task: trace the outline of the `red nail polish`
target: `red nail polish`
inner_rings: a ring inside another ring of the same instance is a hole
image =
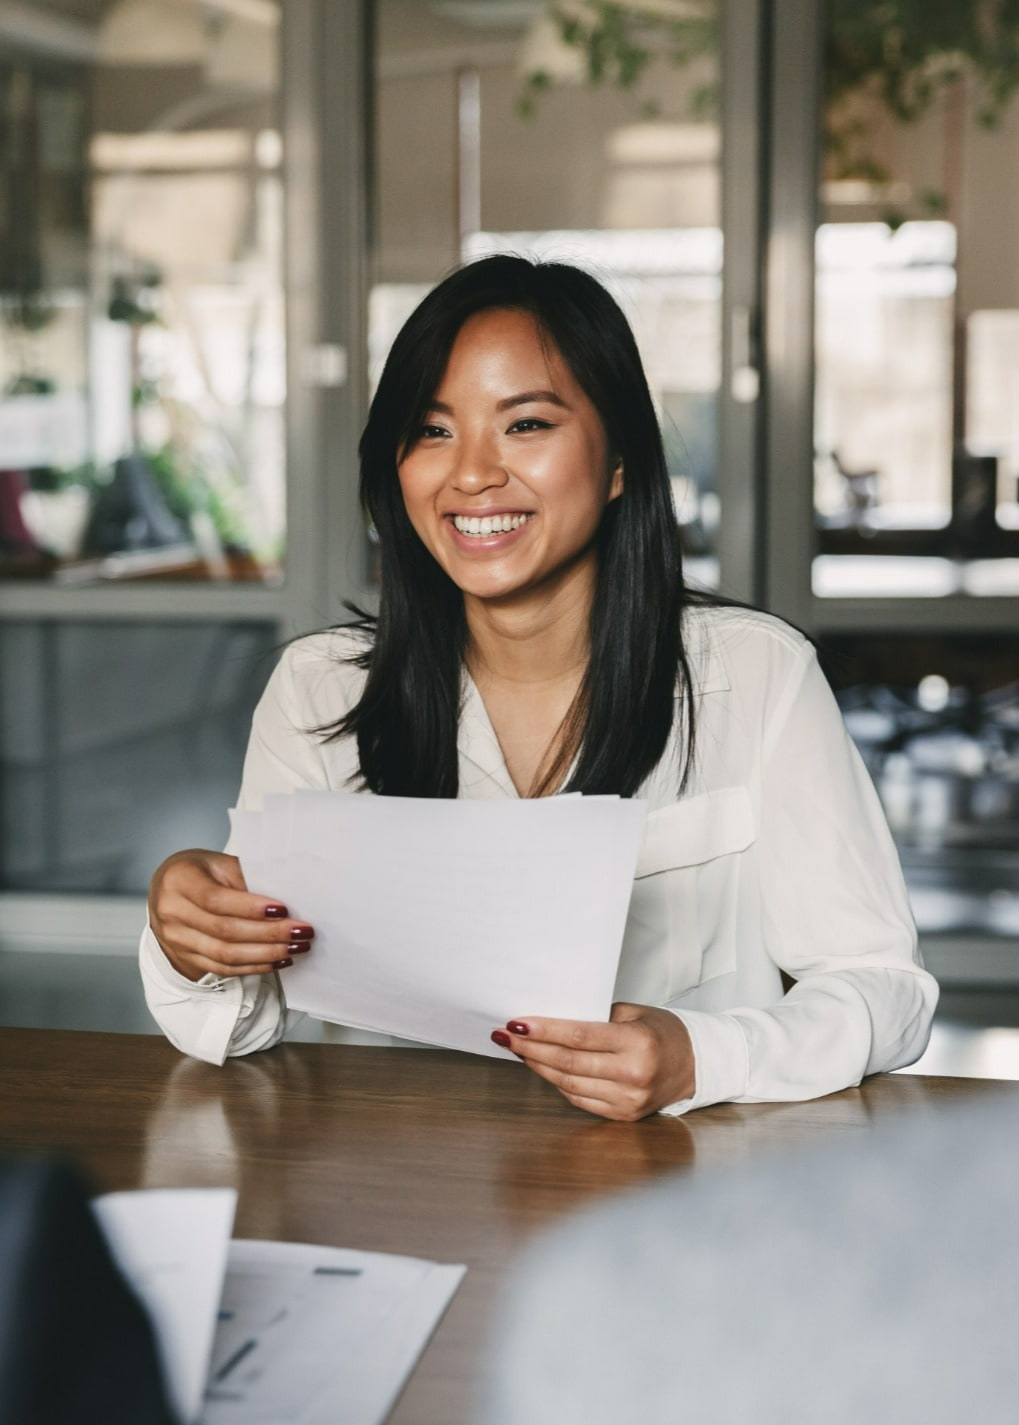
[[[292,958],[286,957],[274,962],[273,968],[280,970],[292,966],[294,962]]]
[[[289,939],[292,941],[300,941],[309,940],[314,937],[314,931],[311,926],[304,924],[292,926],[289,932]]]
[[[280,904],[269,904],[264,909],[263,913],[265,918],[272,919],[284,919],[287,915],[287,908]]]
[[[521,1036],[525,1036],[529,1035],[530,1029],[529,1025],[520,1021],[510,1021],[507,1025],[507,1029],[512,1033]]]
[[[509,1049],[511,1042],[509,1036],[505,1031],[500,1030],[496,1030],[491,1033],[491,1040],[502,1048]]]

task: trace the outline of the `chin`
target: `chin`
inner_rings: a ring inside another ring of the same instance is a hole
[[[468,580],[464,582],[455,581],[465,597],[492,603],[507,601],[524,592],[524,586],[516,583],[511,584]]]
[[[524,590],[530,581],[525,577],[510,575],[503,571],[458,565],[453,567],[446,566],[446,572],[465,596],[483,599],[499,599],[509,597]]]

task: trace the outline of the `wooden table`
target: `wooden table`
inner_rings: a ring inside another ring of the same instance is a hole
[[[867,1133],[875,1120],[897,1113],[937,1113],[957,1100],[1019,1089],[993,1081],[881,1075],[861,1087],[806,1104],[718,1106],[681,1119],[658,1117],[636,1124],[613,1124],[587,1117],[517,1064],[443,1052],[291,1044],[217,1068],[184,1058],[160,1037],[0,1029],[0,1147],[14,1151],[58,1150],[82,1166],[99,1190],[162,1186],[231,1185],[240,1191],[235,1236],[314,1242],[467,1263],[469,1273],[390,1419],[392,1425],[458,1425],[468,1419],[489,1314],[505,1270],[530,1233],[581,1203],[668,1172],[724,1169],[811,1140]]]

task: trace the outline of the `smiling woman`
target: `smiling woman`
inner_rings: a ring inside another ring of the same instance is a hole
[[[457,796],[457,724],[445,711],[457,707],[465,667],[478,686],[518,792],[538,795],[561,788],[571,768],[570,790],[633,795],[660,759],[673,725],[677,688],[682,712],[692,731],[691,682],[679,629],[684,592],[672,499],[654,406],[631,330],[616,303],[593,277],[575,267],[500,255],[464,266],[435,288],[411,316],[393,344],[362,438],[362,497],[381,538],[382,607],[364,697],[335,730],[356,735],[364,785],[386,794]],[[480,536],[485,512],[528,516],[515,534],[490,541]],[[478,536],[456,530],[457,517],[479,520]]]
[[[469,635],[468,665],[480,687],[517,791],[549,791],[546,762],[563,772],[556,742],[578,693],[586,660],[589,612],[596,580],[596,538],[607,504],[622,493],[622,462],[611,456],[600,416],[559,353],[543,341],[535,317],[518,310],[498,309],[473,316],[460,331],[422,430],[410,439],[399,463],[400,485],[409,519],[424,545],[462,593]],[[497,649],[513,638],[533,644],[540,637],[552,655],[539,691],[533,679],[526,720],[520,720],[512,686],[504,688]]]
[[[481,607],[494,600],[525,618],[539,599],[541,616],[547,617],[551,600],[573,604],[578,640],[586,643],[586,616],[594,581],[595,537],[607,504],[622,492],[622,469],[618,458],[612,458],[600,416],[559,353],[543,341],[535,318],[520,310],[496,310],[472,316],[459,333],[423,428],[409,443],[399,463],[400,484],[409,518],[424,545],[463,592],[469,622],[482,616]]]
[[[485,799],[576,793],[640,796],[649,806],[609,1023],[546,1020],[512,1004],[491,1037],[580,1108],[607,1118],[630,1119],[728,1100],[809,1098],[912,1061],[925,1048],[937,987],[921,966],[898,863],[873,789],[807,642],[784,623],[686,590],[660,433],[633,337],[616,303],[592,277],[572,267],[497,255],[452,273],[414,312],[392,345],[361,443],[361,496],[381,539],[379,616],[296,642],[283,657],[256,712],[238,805],[303,787],[349,789],[377,795]],[[141,960],[150,1009],[180,1048],[215,1062],[275,1044],[286,1030],[285,972],[297,954],[313,953],[314,930],[244,880],[234,855],[189,850],[168,859],[154,875]]]

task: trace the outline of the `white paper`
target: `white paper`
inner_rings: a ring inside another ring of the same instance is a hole
[[[467,1269],[412,1258],[276,1242],[238,1241],[233,1243],[201,1425],[378,1425],[382,1424]]]
[[[93,1209],[119,1266],[151,1315],[171,1404],[186,1425],[381,1425],[463,1278],[467,1268],[394,1255],[279,1242],[229,1241],[237,1197],[233,1189],[161,1189],[109,1194],[93,1201]]]
[[[112,1193],[93,1200],[93,1209],[117,1263],[148,1311],[154,1327],[170,1401],[181,1421],[194,1422],[201,1407],[226,1266],[237,1195],[233,1188],[210,1189],[158,1189]]]
[[[233,836],[249,888],[285,901],[291,914],[315,927],[313,948],[282,975],[288,1007],[347,1025],[498,1057],[513,1057],[490,1042],[491,1031],[513,1017],[538,1016],[600,1021],[608,1018],[647,804],[608,796],[469,801],[374,797],[307,791],[295,796],[267,795],[261,811],[233,812]]]

